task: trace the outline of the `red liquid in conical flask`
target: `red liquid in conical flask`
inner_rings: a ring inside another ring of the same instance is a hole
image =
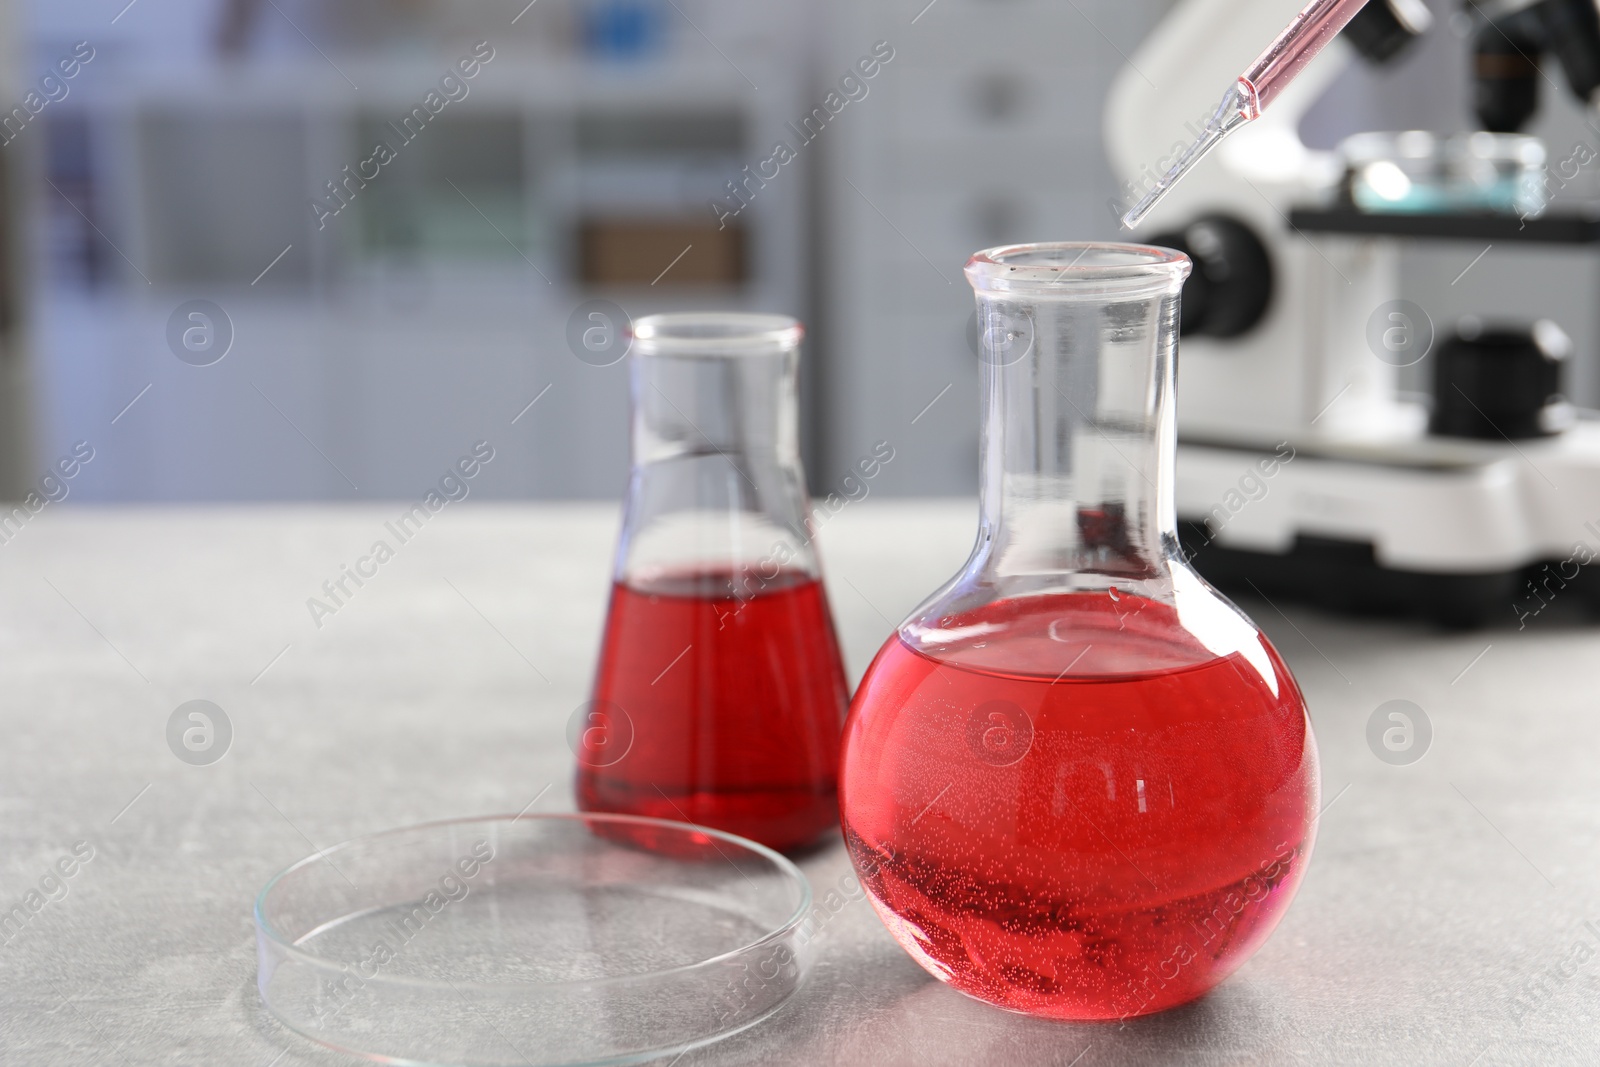
[[[822,583],[803,573],[780,572],[775,578],[712,572],[655,580],[645,587],[617,582],[613,589],[593,699],[623,721],[623,728],[580,735],[576,792],[582,810],[631,813],[698,824],[728,831],[781,850],[807,845],[837,825],[837,767],[839,736],[848,698],[841,660]],[[604,748],[630,733],[632,742],[620,757]]]
[[[840,785],[847,843],[879,914],[913,958],[963,992],[1013,1010],[1066,1019],[1116,1019],[1160,1010],[1198,997],[1231,973],[1264,941],[1288,905],[1309,855],[1317,798],[1316,754],[1298,687],[1264,637],[1241,653],[1216,656],[1181,628],[1173,608],[1124,596],[1066,594],[993,603],[950,622],[977,635],[935,658],[892,638],[866,673],[846,727]]]

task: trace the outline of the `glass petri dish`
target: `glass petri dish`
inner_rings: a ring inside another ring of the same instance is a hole
[[[1536,216],[1547,207],[1545,175],[1546,150],[1542,141],[1534,136],[1480,131],[1443,137],[1424,130],[1357,133],[1340,142],[1339,153],[1346,167],[1346,188],[1355,207],[1369,213],[1490,212]]]
[[[435,823],[354,839],[303,859],[268,881],[255,902],[259,991],[266,1006],[289,1027],[330,1048],[388,1063],[464,1067],[627,1064],[688,1050],[751,1027],[777,1011],[800,987],[812,962],[799,929],[812,903],[806,878],[788,859],[758,844],[720,831],[657,819],[605,814],[493,816]]]

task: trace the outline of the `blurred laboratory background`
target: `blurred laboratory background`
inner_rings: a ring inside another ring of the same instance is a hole
[[[960,268],[971,251],[1004,242],[1114,237],[1117,184],[1107,160],[1101,116],[1109,82],[1171,5],[1160,0],[198,0],[11,0],[0,7],[5,262],[0,278],[0,474],[6,495],[20,495],[79,440],[96,452],[69,488],[80,502],[203,502],[417,497],[472,441],[491,440],[501,457],[473,491],[486,498],[621,498],[627,473],[626,368],[583,346],[584,330],[659,310],[711,307],[791,312],[807,322],[803,439],[813,491],[829,491],[878,440],[897,452],[871,491],[890,496],[966,495],[977,487],[978,367],[974,307]],[[1461,273],[1477,246],[1406,246],[1403,293],[1446,321],[1493,295],[1498,310],[1557,321],[1574,340],[1565,393],[1581,407],[1598,402],[1595,252],[1585,244],[1506,250]],[[1305,143],[1326,149],[1360,129],[1475,129],[1463,12],[1433,0],[1436,29],[1390,66],[1351,65],[1303,119]],[[1543,137],[1555,162],[1577,141],[1597,141],[1570,95],[1549,90],[1529,131]],[[1591,167],[1561,197],[1590,195]]]

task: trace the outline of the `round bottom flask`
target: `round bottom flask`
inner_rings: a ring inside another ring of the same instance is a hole
[[[841,805],[847,845],[876,909],[898,941],[928,971],[967,994],[1011,1010],[1072,1020],[1125,1018],[1178,1005],[1203,994],[1239,967],[1266,939],[1290,903],[1309,859],[1319,792],[1315,745],[1299,688],[1274,649],[1248,618],[1195,574],[1178,554],[1171,490],[1175,434],[1170,404],[1180,288],[1189,262],[1177,253],[1134,245],[1028,245],[977,254],[966,269],[978,295],[985,365],[982,515],[977,545],[967,567],[908,619],[881,650],[858,688],[842,741]]]

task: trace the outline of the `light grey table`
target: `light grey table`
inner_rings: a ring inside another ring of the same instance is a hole
[[[601,623],[617,514],[610,508],[450,505],[318,628],[305,602],[380,537],[400,506],[45,511],[0,549],[0,834],[0,907],[25,901],[75,847],[94,852],[0,948],[0,1064],[237,1064],[258,1067],[350,1063],[284,1030],[257,999],[250,901],[267,876],[315,848],[371,831],[456,815],[572,807],[564,724],[587,690]],[[934,982],[899,950],[863,900],[849,904],[822,930],[818,971],[796,1002],[764,1026],[681,1059],[682,1066],[737,1064],[1266,1064],[1543,1065],[1600,1063],[1600,710],[1600,630],[1543,615],[1530,626],[1460,635],[1245,602],[1294,667],[1309,698],[1321,751],[1326,811],[1306,883],[1272,941],[1229,982],[1197,1004],[1125,1025],[1053,1025],[989,1009]],[[857,676],[893,624],[964,559],[976,520],[970,503],[903,504],[865,501],[836,516],[820,539],[851,673]],[[1416,702],[1433,722],[1431,750],[1414,766],[1390,767],[1368,751],[1364,728],[1374,708],[1392,698]],[[212,699],[233,723],[231,750],[213,766],[186,766],[167,747],[165,725],[179,703]],[[838,845],[803,862],[820,896],[838,883],[848,865]]]

